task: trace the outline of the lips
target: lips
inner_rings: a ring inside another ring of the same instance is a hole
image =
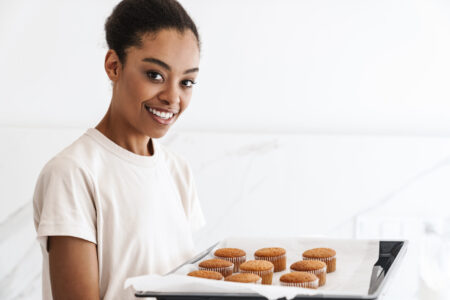
[[[149,106],[145,103],[144,105],[146,109],[151,115],[154,120],[161,124],[167,125],[173,122],[174,118],[174,116],[178,113],[176,112],[166,110],[153,108]]]

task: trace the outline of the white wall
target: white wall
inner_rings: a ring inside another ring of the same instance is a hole
[[[450,111],[449,90],[444,88],[450,80],[450,59],[448,55],[450,48],[450,3],[446,1],[390,1],[255,1],[184,1],[198,22],[204,39],[204,54],[199,88],[187,126],[198,128],[205,126],[210,128],[242,130],[297,131],[303,130],[324,131],[427,133],[449,133],[450,123],[445,112]],[[233,123],[226,117],[233,115]]]
[[[410,238],[417,242],[428,237],[424,223],[441,224],[449,215],[447,157],[450,153],[450,89],[450,2],[443,0],[328,1],[206,0],[182,0],[183,4],[198,24],[203,43],[200,73],[190,108],[164,141],[191,161],[209,225],[197,238],[200,248],[208,245],[212,240],[241,232],[241,223],[230,225],[260,203],[268,207],[276,201],[278,214],[273,223],[266,223],[256,217],[248,219],[245,234],[302,235],[322,235],[344,237]],[[28,210],[17,210],[29,204],[37,174],[45,162],[87,128],[95,125],[103,115],[109,103],[111,88],[103,69],[103,60],[107,50],[102,25],[117,1],[108,0],[96,1],[17,0],[0,2],[0,139],[0,233],[11,231],[12,222],[26,218]],[[34,230],[30,223],[16,229],[16,243],[25,250],[11,255],[12,243],[0,242],[0,252],[11,259],[0,260],[0,290],[13,294],[25,274],[17,263],[21,260],[26,268],[36,270],[36,260],[31,258],[24,262],[23,255],[30,257],[28,241]],[[407,289],[410,282],[418,282],[417,271],[406,268],[386,299],[394,299],[408,290],[410,298],[433,299],[419,294],[426,285],[421,281],[421,288]],[[318,205],[329,208],[322,211],[327,221],[311,227],[311,215],[296,220],[295,212],[305,208],[312,209]],[[419,268],[420,247],[413,242],[407,264]],[[445,225],[438,230],[440,242],[445,243]],[[274,211],[262,209],[261,214],[267,218]],[[30,299],[31,295],[21,291],[23,299]]]
[[[243,0],[228,1],[184,0],[183,3],[198,24],[203,41],[203,50],[199,80],[190,114],[185,117],[182,127],[190,129],[228,130],[311,131],[344,131],[361,132],[443,134],[449,134],[450,91],[445,88],[450,78],[450,2],[442,0],[315,1],[311,0],[293,1]],[[19,125],[30,124],[86,126],[95,123],[107,107],[110,90],[103,68],[103,60],[106,49],[103,31],[104,20],[117,1],[31,1],[20,0],[16,1],[2,1],[0,9],[1,67],[8,72],[1,72],[2,91],[0,117],[1,123]]]

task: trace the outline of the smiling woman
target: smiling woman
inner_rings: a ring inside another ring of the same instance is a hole
[[[164,136],[170,126],[188,106],[192,93],[192,85],[198,72],[199,56],[199,50],[196,35],[191,31],[181,31],[171,29],[161,29],[157,34],[149,33],[142,35],[140,45],[129,47],[126,52],[126,63],[122,64],[115,50],[109,50],[106,56],[105,66],[107,74],[113,83],[113,96],[110,108],[106,115],[97,128],[113,141],[129,150],[142,155],[148,154],[148,148],[136,148],[137,145],[144,145],[148,144],[140,141],[149,137],[158,138]],[[123,130],[130,131],[127,135],[121,134]]]
[[[88,129],[86,133],[47,163],[37,181],[34,197],[34,220],[43,255],[43,299],[134,299],[134,294],[123,289],[124,280],[128,277],[154,273],[162,275],[193,255],[192,232],[205,224],[189,165],[184,160],[161,145],[155,140],[165,135],[171,126],[188,107],[198,71],[200,46],[199,37],[194,23],[179,3],[173,0],[124,0],[117,5],[105,24],[106,36],[109,48],[105,58],[105,70],[113,86],[111,102],[106,114],[96,127]]]

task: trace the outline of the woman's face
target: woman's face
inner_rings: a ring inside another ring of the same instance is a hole
[[[114,82],[114,95],[111,108],[115,114],[119,114],[126,124],[139,133],[154,138],[158,138],[164,136],[170,127],[187,107],[192,95],[192,88],[198,72],[199,60],[199,50],[196,38],[189,29],[181,33],[172,29],[164,29],[155,34],[147,34],[142,36],[142,47],[130,47],[126,49],[126,61],[117,78]]]

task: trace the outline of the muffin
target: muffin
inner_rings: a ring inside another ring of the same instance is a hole
[[[217,249],[214,253],[215,258],[226,260],[231,262],[234,264],[234,268],[233,272],[238,272],[239,270],[239,265],[244,262],[246,261],[246,252],[243,250],[235,248],[220,248],[222,249]]]
[[[257,275],[261,277],[262,279],[262,284],[270,285],[272,282],[273,273],[274,269],[274,265],[271,262],[263,260],[252,260],[244,262],[240,266],[240,272],[243,273],[252,273]]]
[[[282,248],[274,247],[270,248],[264,248],[257,250],[254,254],[255,259],[258,260],[265,260],[270,262],[273,263],[274,267],[274,272],[278,272],[282,271],[286,269],[286,250]]]
[[[280,279],[280,284],[283,286],[290,286],[306,288],[317,289],[319,284],[319,280],[316,275],[306,272],[290,272],[292,273],[287,273],[281,276]]]
[[[226,281],[244,283],[250,283],[261,284],[262,280],[263,279],[259,276],[255,274],[251,273],[236,273],[238,274],[233,274],[226,277],[225,280]]]
[[[208,260],[202,261],[199,265],[199,269],[202,270],[206,270],[218,272],[222,274],[225,278],[233,273],[234,264],[230,262],[225,260],[219,259],[210,259]]]
[[[327,266],[327,273],[335,272],[336,268],[336,252],[334,249],[328,248],[314,248],[303,252],[303,260],[316,260],[323,261]]]
[[[202,278],[209,279],[217,280],[221,280],[224,278],[222,274],[218,272],[205,270],[196,270],[186,274],[189,276]]]
[[[300,261],[293,263],[290,267],[291,271],[295,272],[297,271],[301,271],[311,273],[317,276],[319,280],[319,286],[323,286],[326,282],[326,272],[327,266],[324,262],[316,260],[302,260],[304,261]]]

